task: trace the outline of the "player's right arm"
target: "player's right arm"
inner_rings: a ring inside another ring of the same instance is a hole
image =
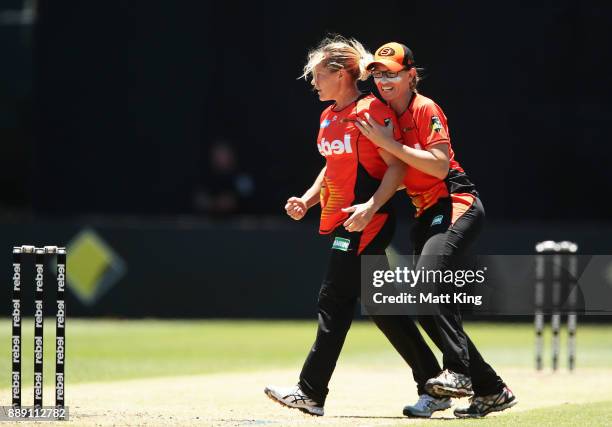
[[[319,203],[320,199],[320,193],[324,178],[326,167],[323,167],[312,186],[300,197],[289,197],[285,206],[286,213],[294,220],[301,220],[306,214],[307,210]]]

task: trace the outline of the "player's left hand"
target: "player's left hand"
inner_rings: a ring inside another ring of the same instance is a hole
[[[393,124],[391,121],[385,126],[379,124],[366,111],[365,116],[365,120],[361,119],[357,120],[355,124],[362,134],[376,145],[384,149],[389,142],[394,140],[394,129]]]
[[[363,231],[372,218],[375,212],[370,202],[365,202],[367,203],[357,204],[346,208],[342,208],[342,212],[349,213],[353,213],[343,224],[346,230],[350,232],[358,232]]]

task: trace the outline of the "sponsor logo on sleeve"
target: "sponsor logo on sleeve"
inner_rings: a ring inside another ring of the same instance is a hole
[[[443,127],[441,122],[438,116],[432,116],[431,121],[431,129],[434,131],[439,133],[442,129]]]

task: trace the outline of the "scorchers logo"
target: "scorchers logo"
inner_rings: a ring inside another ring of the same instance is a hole
[[[395,55],[395,51],[393,48],[389,47],[383,47],[378,53],[379,56],[391,56]]]
[[[353,153],[350,140],[350,135],[346,134],[344,136],[344,141],[338,140],[334,140],[330,142],[324,138],[317,144],[320,154],[325,157],[333,155],[339,155],[347,153]]]

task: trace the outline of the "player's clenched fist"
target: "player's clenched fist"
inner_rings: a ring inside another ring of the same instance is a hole
[[[286,212],[288,216],[295,220],[301,220],[305,215],[308,209],[307,205],[303,199],[296,197],[290,197],[287,201],[285,208]]]

